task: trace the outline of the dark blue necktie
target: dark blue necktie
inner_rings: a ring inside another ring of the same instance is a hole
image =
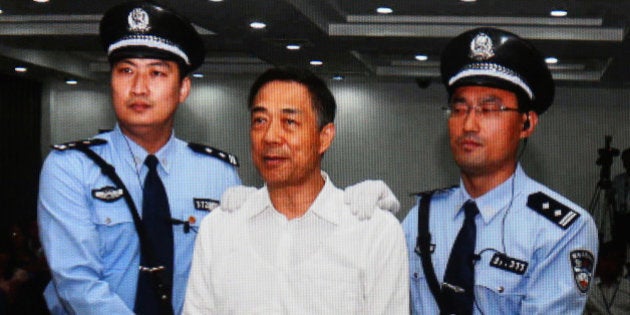
[[[479,211],[475,203],[469,200],[464,204],[465,218],[462,226],[453,245],[445,273],[444,280],[442,287],[442,292],[445,310],[442,310],[442,314],[472,314],[473,309],[474,295],[473,289],[474,285],[474,254],[476,238],[476,231],[475,218]]]
[[[148,261],[147,257],[141,254],[137,293],[136,292],[135,310],[136,314],[147,315],[160,314],[160,299],[165,296],[156,290],[156,284],[151,273],[157,267],[163,266],[163,279],[165,287],[171,289],[166,291],[166,298],[170,300],[171,296],[173,273],[173,234],[168,200],[164,186],[157,172],[158,159],[153,155],[148,155],[145,161],[148,171],[144,184],[143,191],[142,220],[146,233],[147,243],[153,253],[153,261]]]

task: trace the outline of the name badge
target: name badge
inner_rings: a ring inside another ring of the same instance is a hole
[[[525,273],[528,267],[528,263],[524,261],[513,258],[501,253],[495,253],[490,262],[490,266],[491,266],[521,275]]]
[[[194,208],[197,210],[210,212],[211,211],[219,206],[219,201],[217,200],[206,198],[193,198]]]

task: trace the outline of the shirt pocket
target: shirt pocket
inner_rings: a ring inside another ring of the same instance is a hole
[[[414,252],[410,252],[409,266],[410,270],[409,274],[410,280],[410,294],[411,298],[410,302],[412,307],[412,314],[423,314],[427,313],[427,310],[437,310],[437,305],[427,282],[426,276],[422,264],[421,256]],[[431,255],[433,265],[440,262],[433,261],[436,259],[435,255]]]
[[[185,223],[190,229],[195,235],[201,223],[204,218],[213,211],[217,211],[218,204],[218,199],[204,196],[200,194],[191,193],[187,194],[176,194],[174,193],[169,195],[171,217],[180,221],[180,227],[175,227],[173,232],[188,234],[184,228]]]
[[[500,313],[518,313],[522,301],[525,296],[526,290],[526,282],[525,275],[515,273],[490,266],[488,264],[476,267],[475,282],[475,293],[476,301],[482,309],[492,309],[496,310]]]
[[[138,252],[138,237],[130,210],[124,200],[121,199],[111,203],[95,200],[93,204],[93,211],[92,222],[95,226],[98,234],[99,248],[99,252],[105,265],[115,268],[120,264],[120,268],[127,268],[124,257],[129,257]]]

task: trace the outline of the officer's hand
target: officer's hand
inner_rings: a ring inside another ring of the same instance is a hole
[[[347,187],[344,192],[344,200],[346,204],[348,204],[353,214],[357,216],[361,220],[369,219],[373,214],[375,208],[377,207],[383,210],[395,213],[399,211],[400,207],[399,201],[389,187],[381,180],[367,180]]]
[[[220,207],[223,211],[229,212],[233,212],[239,209],[247,199],[251,195],[258,189],[248,186],[244,186],[234,186],[227,189],[223,194],[221,198]]]

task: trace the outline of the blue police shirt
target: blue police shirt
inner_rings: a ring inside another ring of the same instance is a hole
[[[41,240],[52,274],[52,280],[45,291],[44,295],[52,314],[133,314],[139,268],[139,241],[129,208],[111,180],[101,173],[100,168],[83,153],[77,150],[52,151],[45,161],[41,174],[38,207],[38,219]],[[229,187],[241,184],[236,168],[224,160],[193,151],[187,144],[172,135],[167,144],[155,154],[160,161],[158,172],[166,188],[172,218],[190,223],[191,228],[184,232],[184,225],[173,225],[174,239],[173,307],[176,314],[181,313],[198,225],[218,202],[223,192]],[[106,144],[91,146],[92,150],[113,166],[129,191],[138,211],[142,211],[142,185],[148,170],[143,163],[148,153],[121,133],[117,125],[114,130],[95,137],[107,141]]]
[[[475,267],[475,314],[581,314],[587,299],[587,293],[593,274],[598,245],[597,230],[591,217],[586,211],[555,192],[528,177],[519,165],[510,179],[475,200],[480,212],[476,218],[477,236],[475,253],[479,254]],[[454,188],[436,192],[431,199],[429,221],[432,250],[431,256],[438,282],[442,282],[452,246],[464,220],[463,204],[471,198],[464,188]],[[421,259],[415,250],[418,231],[418,204],[410,210],[403,223],[410,261],[411,308],[413,314],[439,314],[437,305],[424,276]],[[531,207],[527,205],[531,195],[531,202]]]

